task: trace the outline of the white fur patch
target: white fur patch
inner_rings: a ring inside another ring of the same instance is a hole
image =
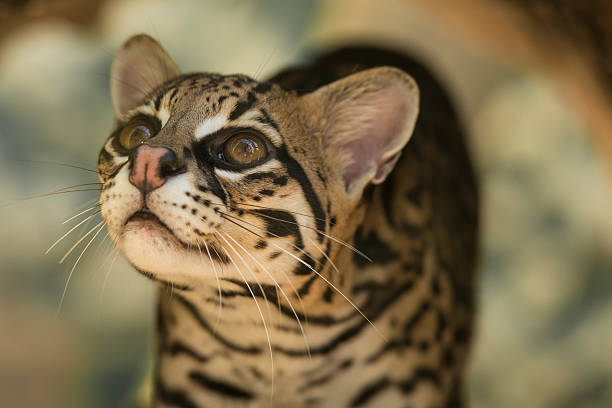
[[[215,168],[214,170],[217,175],[227,180],[236,181],[240,180],[245,175],[242,173],[229,171],[227,170]]]
[[[195,139],[199,140],[206,136],[215,132],[222,128],[227,122],[225,115],[219,114],[215,116],[205,121],[205,122],[198,126],[195,133]]]

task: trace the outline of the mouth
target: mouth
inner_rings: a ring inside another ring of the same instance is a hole
[[[137,211],[126,220],[125,225],[132,223],[138,223],[144,226],[149,227],[153,226],[159,228],[172,237],[175,242],[183,249],[187,251],[194,252],[192,251],[199,252],[196,245],[189,245],[176,236],[170,227],[169,227],[154,213],[146,208]],[[208,247],[213,250],[210,256],[217,261],[223,263],[228,263],[230,260],[223,255],[220,248],[214,243],[209,242]]]

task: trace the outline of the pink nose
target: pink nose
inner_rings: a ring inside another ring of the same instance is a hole
[[[153,147],[143,144],[137,148],[133,155],[132,164],[132,168],[129,176],[129,180],[132,184],[143,192],[146,193],[161,187],[165,182],[167,177],[179,171],[178,159],[173,151],[164,147]]]

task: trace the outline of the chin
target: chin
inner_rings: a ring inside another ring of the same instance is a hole
[[[120,238],[119,248],[128,261],[137,269],[156,278],[170,282],[175,283],[179,280],[183,283],[194,285],[208,277],[214,277],[211,272],[211,263],[204,251],[203,255],[197,248],[190,248],[179,240],[166,228],[150,221],[131,221],[126,224]]]

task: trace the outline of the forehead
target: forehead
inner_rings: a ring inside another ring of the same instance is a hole
[[[265,106],[271,99],[273,88],[270,84],[258,82],[244,75],[226,75],[197,73],[182,76],[165,84],[148,97],[143,105],[137,108],[134,112],[130,112],[129,116],[139,113],[158,117],[162,123],[163,128],[169,127],[173,132],[191,136],[197,139],[202,137],[234,122],[239,122],[243,123],[253,121],[262,125],[273,125]]]

